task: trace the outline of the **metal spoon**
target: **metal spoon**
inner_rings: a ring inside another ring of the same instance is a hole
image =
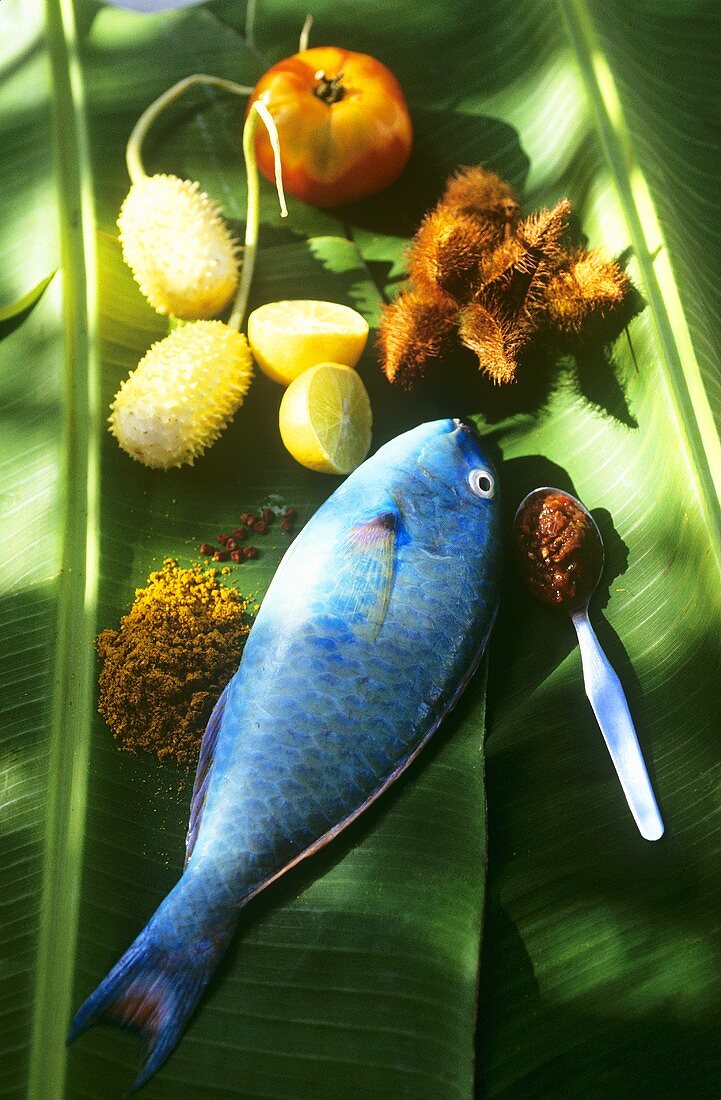
[[[618,677],[605,655],[589,620],[588,611],[589,602],[598,585],[603,570],[604,558],[603,542],[600,531],[592,515],[577,498],[561,490],[549,487],[541,487],[528,494],[517,509],[514,525],[529,502],[538,495],[551,493],[566,500],[581,511],[588,519],[597,538],[601,564],[595,578],[589,577],[587,589],[580,596],[580,601],[564,609],[569,612],[578,637],[582,660],[585,689],[620,780],[627,802],[642,836],[651,842],[663,836],[664,826],[654,794],[623,689]]]

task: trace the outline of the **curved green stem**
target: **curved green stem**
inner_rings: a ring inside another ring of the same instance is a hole
[[[193,74],[176,83],[153,102],[143,113],[138,120],[128,140],[126,152],[126,162],[131,182],[136,183],[147,178],[141,156],[142,144],[149,129],[162,112],[190,88],[199,84],[217,87],[234,94],[243,96],[251,94],[253,89],[219,77],[201,74]]]
[[[256,9],[256,0],[248,0],[246,9],[245,28],[245,37],[246,43],[250,49],[255,49],[254,32]]]
[[[308,49],[309,43],[309,36],[314,22],[312,14],[307,14],[300,34],[298,52],[303,52]]]
[[[282,217],[288,214],[283,191],[279,142],[276,126],[262,96],[253,103],[246,120],[243,133],[243,152],[245,161],[247,182],[247,205],[243,260],[240,283],[228,322],[229,327],[239,330],[246,312],[257,252],[259,217],[259,177],[255,152],[255,136],[259,120],[263,121],[267,129],[274,155],[276,184]]]

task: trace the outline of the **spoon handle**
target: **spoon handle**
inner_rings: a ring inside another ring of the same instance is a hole
[[[664,827],[621,683],[603,651],[589,620],[586,609],[573,614],[572,619],[579,640],[586,692],[616,769],[629,806],[642,836],[648,840],[657,840],[663,835]]]

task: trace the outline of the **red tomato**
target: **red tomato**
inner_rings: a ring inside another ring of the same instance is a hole
[[[256,84],[250,103],[264,93],[279,133],[284,186],[288,193],[313,205],[328,207],[356,200],[382,191],[396,179],[407,163],[412,144],[412,125],[402,90],[390,70],[370,56],[333,47],[307,49],[274,65]],[[260,125],[256,139],[256,153],[260,170],[271,182],[274,177],[272,149],[264,128]]]

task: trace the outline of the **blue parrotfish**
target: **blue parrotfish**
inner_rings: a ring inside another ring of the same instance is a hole
[[[128,950],[78,1011],[72,1024],[69,1042],[98,1021],[135,1029],[143,1040],[145,1060],[132,1088],[141,1087],[165,1061],[180,1038],[232,936],[243,905],[290,868],[328,843],[387,789],[419,753],[459,697],[481,659],[497,610],[500,567],[500,506],[497,474],[474,430],[459,420],[444,419],[418,426],[385,444],[342,483],[305,526],[281,561],[250,632],[238,668],[215,705],[203,739],[192,798],[184,873]]]

